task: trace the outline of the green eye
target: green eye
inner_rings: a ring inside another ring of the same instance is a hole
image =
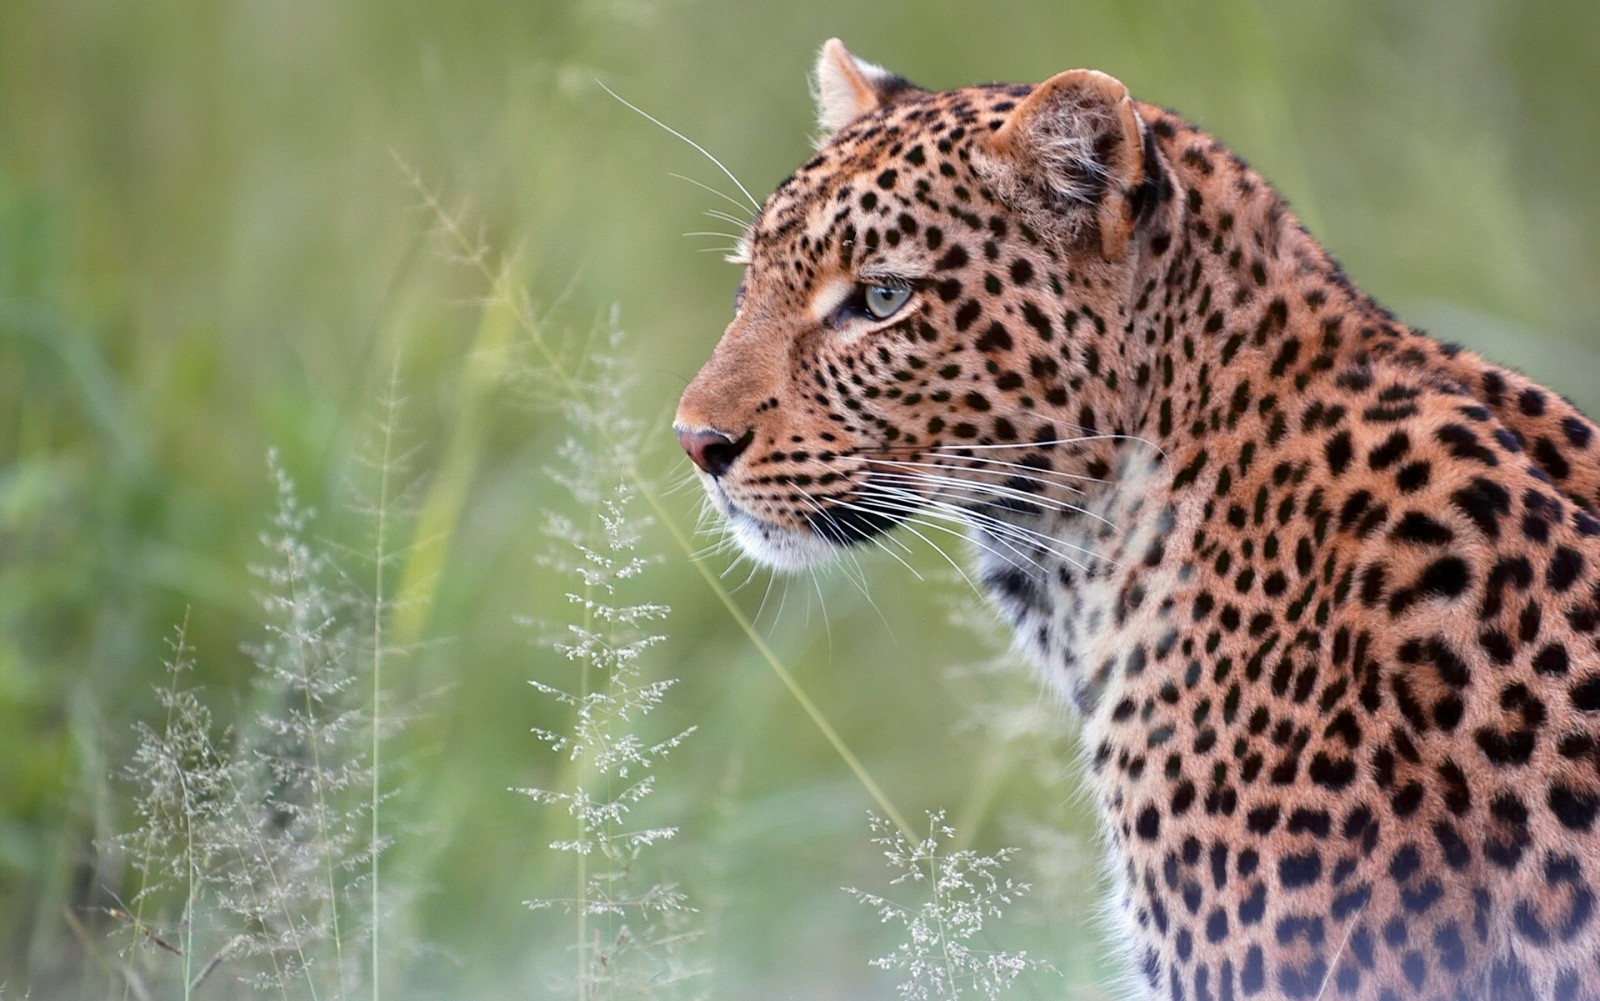
[[[885,319],[893,315],[907,302],[911,295],[911,288],[901,285],[867,285],[864,291],[864,301],[866,312],[875,319]]]

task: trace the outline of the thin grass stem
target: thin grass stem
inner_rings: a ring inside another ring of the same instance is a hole
[[[703,561],[695,558],[698,549],[631,458],[623,459],[620,470],[638,492],[719,602],[801,707],[803,711],[886,816],[907,838],[916,836],[905,819],[780,658],[745,615],[718,578]],[[411,168],[402,162],[398,164],[463,260],[487,282],[492,291],[490,303],[498,302],[511,312],[563,392],[614,454],[624,454],[611,432],[605,416],[594,412],[580,383],[545,338],[525,298],[513,292],[507,272],[491,268],[484,248],[465,234],[458,219],[451,214]]]

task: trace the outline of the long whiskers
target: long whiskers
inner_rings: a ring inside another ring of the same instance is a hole
[[[597,81],[602,90],[623,105],[687,144],[703,155],[733,183],[749,202],[753,209],[759,213],[761,207],[760,203],[730,169],[701,145],[679,131],[666,124],[620,96],[603,82]]]
[[[1167,453],[1154,442],[1141,436],[1118,433],[1088,433],[1079,436],[1038,441],[1022,441],[1007,443],[961,444],[943,444],[931,446],[928,450],[943,451],[961,451],[965,450],[982,451],[1012,449],[1033,449],[1061,445],[1079,444],[1098,441],[1132,442],[1149,447],[1165,459]]]
[[[911,490],[870,479],[859,487],[858,500],[842,496],[831,498],[834,507],[875,515],[892,515],[898,525],[910,522],[953,534],[962,534],[940,522],[944,521],[983,529],[985,538],[972,538],[972,542],[1003,561],[1022,569],[1019,560],[1034,569],[1043,569],[1036,556],[1046,554],[1079,567],[1085,566],[1070,552],[1062,550],[1062,546],[1093,557],[1093,553],[1022,525],[1015,524],[973,508],[929,497]],[[1008,550],[1002,552],[985,543],[985,539]]]
[[[668,176],[687,182],[729,202],[743,212],[748,212],[748,206],[725,192],[686,175],[671,172]],[[751,217],[747,214],[744,219],[728,216],[729,220],[742,227],[748,226]]]
[[[739,227],[741,236],[749,224],[749,219],[741,219],[725,211],[717,209],[706,209],[703,214],[718,221],[726,222]]]
[[[926,486],[935,488],[937,493],[974,503],[982,503],[987,497],[1010,504],[1026,504],[1036,508],[1081,515],[1114,527],[1110,521],[1087,508],[1015,487],[916,471],[904,473],[874,471],[870,480],[877,482],[890,482],[906,486]]]
[[[862,496],[871,499],[872,504],[910,514],[926,514],[981,529],[990,537],[1036,568],[1041,566],[1032,554],[1047,554],[1080,569],[1089,569],[1078,557],[1096,560],[1105,560],[1092,550],[1069,543],[1050,535],[965,506],[924,496],[910,490],[870,480],[860,488]]]
[[[920,580],[924,578],[900,555],[889,548],[889,542],[908,554],[911,552],[905,544],[886,536],[873,536],[869,541],[899,563]],[[850,540],[846,538],[843,532],[835,528],[828,528],[828,521],[824,520],[818,524],[824,527],[823,534],[838,545],[845,554],[852,552],[846,547]],[[805,504],[820,515],[826,515],[824,507],[817,501],[808,497],[802,499]],[[861,565],[850,555],[858,570]],[[862,586],[863,595],[867,590]]]
[[[929,510],[927,505],[888,501],[882,497],[873,498],[873,508],[897,514],[899,524],[912,531],[917,526],[967,539],[971,544],[1018,570],[1030,569],[1042,570],[1041,564],[1028,552],[1011,541],[1009,536],[991,534],[986,537],[1004,548],[1004,552],[982,539],[972,538],[965,530],[971,524],[964,519],[946,512]],[[950,562],[955,563],[942,548],[929,540],[935,549]],[[1038,552],[1037,548],[1027,543],[1027,548]],[[971,584],[971,580],[963,573],[963,577]],[[917,531],[920,538],[928,539]]]
[[[1017,470],[1026,472],[1004,474],[1008,476],[1057,487],[1081,494],[1087,492],[1073,482],[1096,483],[1107,482],[1102,478],[1079,474],[1061,472],[1024,463],[1013,462],[982,456],[968,456],[953,454],[939,456],[942,462],[921,462],[909,459],[881,459],[868,455],[861,456],[864,461],[888,465],[949,470],[954,469],[966,469],[970,467],[952,467],[949,462],[964,462],[973,464],[973,472],[992,472],[987,467],[1003,470]]]
[[[845,575],[861,594],[885,628],[892,636],[893,630],[892,625],[877,603],[868,586],[865,570],[853,552],[846,547],[841,550],[848,556],[855,571],[854,576],[847,571]],[[892,557],[921,581],[921,576],[913,567],[889,548],[884,542],[889,541],[909,554],[909,548],[897,540],[886,540],[882,538],[873,538],[874,545]],[[808,503],[821,513],[821,506],[808,499]],[[818,575],[814,567],[812,571],[814,581]],[[819,584],[819,601],[821,596]]]

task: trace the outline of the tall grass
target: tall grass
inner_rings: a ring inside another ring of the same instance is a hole
[[[229,982],[263,996],[316,1001],[394,994],[385,972],[399,948],[388,929],[393,897],[411,890],[388,875],[383,861],[397,837],[383,818],[394,787],[385,745],[407,714],[394,706],[385,670],[413,643],[432,591],[421,584],[441,566],[440,550],[414,547],[415,522],[450,523],[465,496],[458,480],[431,491],[415,517],[411,451],[401,443],[398,364],[376,418],[351,511],[368,540],[347,546],[326,534],[276,453],[267,466],[277,502],[251,571],[258,583],[262,634],[245,648],[255,673],[249,694],[210,696],[192,681],[198,661],[187,622],[175,632],[157,699],[164,718],[135,726],[136,745],[126,770],[137,828],[112,840],[138,877],[128,899],[109,909],[122,949],[104,964],[123,1000],[225,993]],[[630,415],[631,375],[616,318],[575,349],[551,342],[509,264],[491,264],[490,253],[418,185],[454,258],[489,283],[482,329],[499,329],[508,318],[535,358],[523,379],[562,414],[571,430],[547,474],[567,491],[570,513],[548,512],[544,533],[553,546],[545,565],[569,578],[566,615],[539,628],[567,673],[542,668],[530,683],[569,716],[563,726],[534,726],[535,738],[566,762],[553,782],[518,790],[566,817],[570,829],[549,847],[572,860],[571,894],[530,899],[530,908],[564,913],[570,921],[568,975],[548,973],[540,981],[582,1001],[622,997],[694,998],[705,995],[707,966],[697,943],[697,910],[656,856],[680,829],[674,822],[639,822],[658,787],[658,768],[698,727],[692,724],[661,731],[655,719],[676,682],[647,667],[646,653],[666,641],[664,603],[654,600],[641,538],[656,522],[697,572],[886,816],[875,830],[885,846],[892,834],[917,866],[957,861],[968,878],[1003,861],[960,851],[934,859],[935,841],[911,841],[890,800],[696,550],[640,464],[647,426]],[[967,977],[963,944],[1016,888],[996,882],[976,925],[948,884],[958,869],[940,869],[935,903],[946,978]],[[997,992],[1015,975],[995,968],[967,982]],[[907,949],[927,945],[917,924]],[[887,918],[888,900],[869,897]]]
[[[460,213],[452,213],[414,170],[401,161],[400,165],[436,223],[440,237],[452,259],[478,276],[488,289],[482,304],[485,312],[497,312],[511,317],[533,351],[535,379],[550,389],[547,396],[570,408],[573,423],[592,430],[596,447],[612,461],[615,474],[624,480],[666,530],[681,556],[689,561],[712,594],[878,806],[901,831],[910,835],[911,827],[741,607],[719,575],[665,503],[651,478],[641,470],[639,425],[619,420],[622,391],[607,399],[596,399],[594,389],[605,382],[603,378],[587,385],[579,369],[585,357],[604,366],[617,364],[614,355],[581,356],[576,364],[552,343],[525,287],[517,283],[514,261],[496,263],[492,250],[482,239],[473,236]]]
[[[146,998],[177,990],[187,1000],[209,981],[224,978],[282,998],[380,998],[385,900],[379,863],[393,836],[383,828],[382,807],[389,795],[380,754],[397,721],[382,683],[385,663],[399,653],[384,637],[397,600],[386,583],[404,550],[393,546],[404,461],[397,447],[399,401],[392,387],[377,429],[373,466],[377,490],[361,511],[375,529],[375,544],[367,552],[314,542],[315,513],[301,504],[292,479],[274,454],[268,465],[278,502],[269,527],[261,536],[263,559],[251,568],[259,583],[264,633],[246,648],[255,670],[249,705],[231,725],[220,726],[202,693],[187,681],[197,662],[186,624],[176,632],[159,701],[166,714],[160,726],[136,723],[137,744],[124,775],[132,786],[137,829],[114,839],[140,878],[127,906],[112,913],[123,926],[124,948],[116,969],[123,997]],[[372,568],[372,590],[361,588],[354,566],[340,566],[329,551]]]
[[[697,729],[693,725],[655,738],[642,735],[677,681],[646,675],[643,655],[669,638],[660,628],[669,608],[639,595],[650,560],[638,551],[646,517],[637,512],[638,492],[617,470],[618,457],[638,449],[639,424],[625,417],[628,380],[618,368],[622,334],[615,327],[597,351],[584,389],[587,404],[569,407],[574,432],[559,449],[561,464],[549,473],[568,490],[579,514],[547,513],[544,532],[555,547],[545,562],[569,581],[567,621],[545,624],[544,645],[560,654],[565,670],[529,680],[534,689],[566,709],[571,723],[563,730],[535,728],[536,737],[569,763],[563,786],[518,789],[536,802],[566,813],[572,827],[549,848],[575,858],[573,896],[529,900],[532,910],[561,909],[574,920],[576,976],[560,990],[581,1001],[629,997],[686,997],[699,970],[685,952],[693,943],[695,910],[678,886],[647,861],[653,847],[678,835],[676,825],[640,825],[635,813],[657,788],[656,767]]]

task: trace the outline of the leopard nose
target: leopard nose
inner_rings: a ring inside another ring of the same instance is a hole
[[[715,430],[695,430],[675,428],[678,438],[691,459],[698,468],[715,477],[720,477],[728,470],[753,439],[753,430],[736,439]]]

